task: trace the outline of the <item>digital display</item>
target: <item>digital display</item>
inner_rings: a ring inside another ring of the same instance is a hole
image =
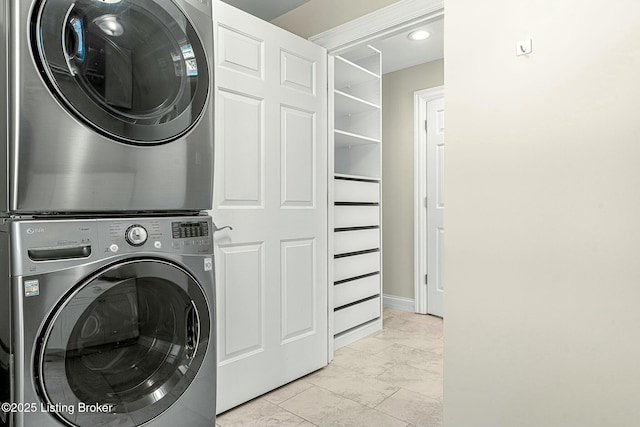
[[[209,236],[209,229],[208,224],[205,220],[200,222],[172,222],[172,236],[174,239],[183,238],[204,237]]]

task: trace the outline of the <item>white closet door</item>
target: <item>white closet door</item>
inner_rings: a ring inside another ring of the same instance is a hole
[[[234,229],[216,232],[217,325],[218,377],[217,409],[219,413],[326,365],[327,360],[327,113],[326,52],[323,48],[218,1],[214,5],[216,49],[215,80],[216,92],[214,205],[212,215],[218,226],[229,225]]]
[[[428,274],[427,301],[427,313],[443,317],[443,301],[444,289],[442,273],[443,269],[444,223],[443,219],[444,213],[444,145],[445,141],[444,134],[444,97],[427,102],[427,198],[429,202],[427,209],[427,248],[428,258],[427,262]]]

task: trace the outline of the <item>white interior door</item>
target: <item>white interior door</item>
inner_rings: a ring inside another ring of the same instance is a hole
[[[444,98],[427,101],[427,232],[427,313],[443,317],[443,296],[444,290],[442,274],[443,266],[444,225],[443,221],[444,203],[444,188],[443,184],[444,168]]]
[[[218,226],[231,225],[233,230],[218,231],[215,236],[216,248],[218,376],[217,413],[221,412],[326,365],[327,355],[327,112],[326,50],[316,45],[217,0],[214,4],[216,51],[215,77],[216,93],[214,203],[212,215]]]

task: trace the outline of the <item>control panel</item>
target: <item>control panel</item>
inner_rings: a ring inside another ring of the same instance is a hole
[[[193,216],[167,217],[97,218],[90,219],[30,220],[13,221],[6,227],[11,227],[14,237],[16,250],[21,256],[12,258],[12,269],[18,274],[32,274],[52,271],[59,267],[85,263],[118,255],[164,255],[201,255],[209,257],[213,254],[212,222],[210,217],[195,215]]]
[[[100,253],[122,254],[142,251],[168,253],[193,254],[205,254],[213,252],[213,239],[211,235],[211,220],[206,217],[185,217],[177,218],[140,218],[129,220],[100,220],[100,240],[102,245],[100,249]]]
[[[99,250],[103,253],[121,254],[142,251],[189,254],[200,254],[211,253],[213,249],[210,220],[205,217],[189,217],[177,218],[155,218],[145,219],[141,218],[129,220],[124,219],[112,220],[99,220],[101,224],[100,230],[103,247]]]

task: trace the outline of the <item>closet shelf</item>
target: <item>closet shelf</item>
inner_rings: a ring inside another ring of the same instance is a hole
[[[335,62],[335,88],[338,89],[345,87],[356,85],[359,85],[366,82],[379,82],[380,76],[365,68],[339,56],[337,56]]]
[[[367,70],[379,75],[381,72],[381,52],[372,46],[368,45],[366,46],[362,46],[340,55],[343,58]]]
[[[334,142],[336,147],[348,147],[352,146],[361,145],[375,144],[380,143],[380,140],[362,135],[358,134],[337,129],[334,129]]]
[[[380,106],[348,94],[339,90],[334,90],[335,98],[335,113],[336,117],[362,113],[372,111],[380,110]]]

